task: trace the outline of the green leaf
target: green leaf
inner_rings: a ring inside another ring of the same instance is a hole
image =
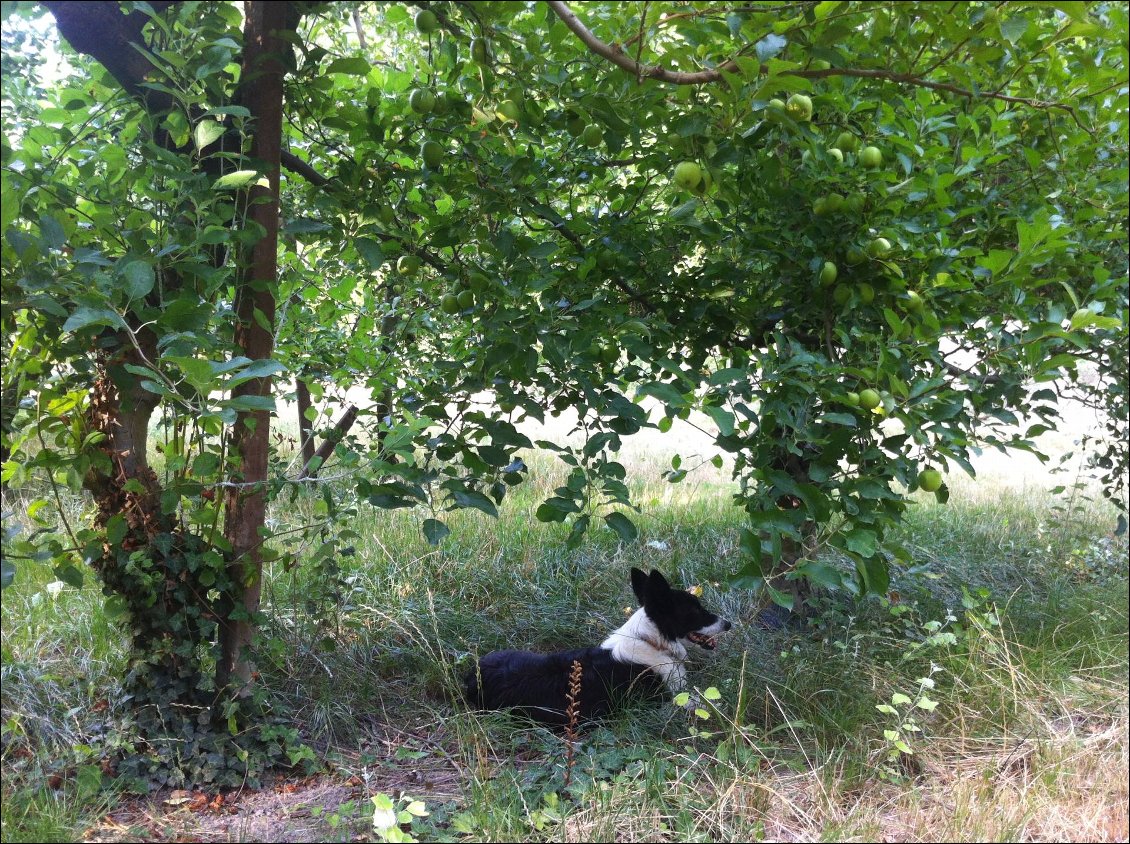
[[[623,542],[631,542],[636,540],[638,536],[638,531],[635,525],[625,516],[619,512],[612,512],[604,515],[604,520],[607,526],[613,530],[620,538]]]
[[[219,403],[221,407],[225,407],[239,411],[273,411],[275,408],[275,401],[273,396],[266,396],[245,395],[232,398]]]
[[[470,508],[477,509],[486,514],[494,517],[498,516],[497,507],[486,495],[474,490],[451,490],[451,496],[457,508]]]
[[[580,508],[574,500],[560,497],[554,497],[547,500],[540,505],[535,513],[535,517],[542,522],[564,522],[570,514],[580,512]]]
[[[226,130],[222,122],[214,120],[206,120],[199,121],[194,130],[193,135],[195,144],[198,150],[202,150],[224,135]]]
[[[231,389],[239,385],[256,378],[263,378],[287,371],[286,367],[280,362],[265,358],[249,362],[247,366],[232,375],[224,384],[225,389]]]
[[[878,537],[874,532],[866,529],[856,528],[844,534],[844,541],[847,548],[854,553],[864,557],[870,557],[878,551]]]
[[[364,76],[368,74],[372,68],[370,64],[364,59],[360,57],[346,57],[336,59],[326,68],[325,73],[330,74],[336,73],[349,75]]]
[[[854,415],[846,413],[836,412],[829,412],[822,414],[821,419],[830,423],[848,427],[856,427],[858,423]]]
[[[57,579],[77,589],[81,589],[84,581],[83,571],[68,562],[64,562],[54,567],[53,572]]]
[[[123,327],[125,323],[118,313],[108,308],[96,308],[84,306],[79,306],[63,324],[63,331],[73,332],[93,326]]]
[[[153,289],[155,282],[155,275],[153,267],[147,262],[139,260],[134,260],[125,265],[121,270],[121,275],[124,282],[127,298],[132,301],[145,297]]]
[[[843,584],[842,576],[839,570],[825,563],[810,560],[802,562],[797,568],[797,573],[807,578],[818,585],[831,589],[840,588]]]
[[[766,583],[765,587],[774,603],[783,608],[792,611],[794,607],[795,601],[794,595],[790,593],[785,593]]]
[[[733,414],[723,408],[707,405],[702,408],[703,412],[711,418],[719,428],[719,431],[722,436],[729,436],[733,434],[735,429],[735,422]]]
[[[429,518],[424,520],[422,527],[423,534],[428,544],[435,546],[440,544],[451,532],[449,528],[443,522],[433,518]]]
[[[885,594],[889,587],[889,571],[886,561],[878,556],[868,558],[856,561],[856,568],[865,592],[880,595]]]
[[[1015,14],[1009,18],[1000,22],[1000,31],[1003,38],[1014,45],[1025,33],[1029,26],[1029,21],[1022,14]]]
[[[215,180],[212,186],[214,190],[231,190],[244,188],[256,183],[265,186],[270,185],[265,176],[261,178],[259,172],[255,170],[239,170],[225,175]]]
[[[670,384],[659,382],[650,382],[642,384],[637,390],[636,395],[637,400],[644,396],[651,396],[660,400],[669,408],[673,410],[688,406],[689,402],[683,394]]]

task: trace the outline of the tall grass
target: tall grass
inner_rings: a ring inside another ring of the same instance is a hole
[[[649,453],[627,459],[641,513],[639,541],[626,545],[598,529],[576,550],[565,549],[566,527],[538,523],[532,512],[563,476],[549,458],[532,457],[532,481],[514,490],[497,521],[464,512],[443,514],[454,533],[437,549],[421,537],[422,512],[358,510],[340,550],[318,565],[272,566],[263,585],[267,627],[256,662],[276,702],[337,770],[360,777],[375,790],[404,791],[428,802],[433,815],[415,825],[418,838],[507,840],[1019,839],[1127,838],[1127,580],[1125,539],[1111,536],[1112,514],[1094,502],[1077,498],[1070,507],[1035,490],[955,480],[949,506],[922,499],[911,509],[899,538],[913,551],[915,572],[897,571],[889,597],[858,600],[847,594],[822,594],[807,623],[770,631],[757,623],[758,597],[725,585],[736,564],[739,521],[724,474],[709,469],[674,487],[659,480],[669,458]],[[58,588],[43,571],[23,568],[3,599],[3,840],[49,840],[76,836],[114,799],[93,773],[123,710],[118,692],[125,638],[103,613],[97,584]],[[504,715],[469,712],[458,700],[459,677],[475,654],[499,647],[560,648],[595,642],[619,625],[634,602],[626,578],[630,566],[655,567],[682,584],[703,586],[703,601],[738,623],[716,654],[696,656],[689,675],[696,687],[721,692],[703,719],[673,707],[633,709],[583,733],[575,750],[572,779],[566,789],[563,737]],[[314,520],[316,495],[277,504],[270,517],[279,531]],[[299,559],[311,557],[310,539],[279,542]],[[926,677],[936,709],[916,708]],[[913,754],[894,749],[890,730],[899,730]],[[321,830],[340,837],[365,831],[363,818],[347,831]],[[912,700],[883,713],[896,694]],[[424,775],[406,780],[403,764]]]

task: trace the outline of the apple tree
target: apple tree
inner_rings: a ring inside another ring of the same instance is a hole
[[[556,452],[570,472],[536,516],[567,525],[570,544],[601,523],[629,542],[636,536],[624,467],[615,459],[624,437],[699,411],[715,426],[718,462],[729,456],[746,525],[734,578],[794,607],[811,581],[879,594],[910,553],[889,538],[916,488],[946,499],[945,473],[983,445],[1032,450],[1034,436],[1054,425],[1059,391],[1093,361],[1101,377],[1082,386],[1112,413],[1106,486],[1117,501],[1125,479],[1127,126],[1126,9],[1119,3],[744,3],[52,3],[5,5],[3,185],[4,483],[47,490],[28,507],[36,531],[5,542],[5,583],[26,560],[46,562],[71,583],[93,568],[132,639],[129,689],[139,716],[138,774],[158,779],[239,780],[285,746],[287,730],[263,715],[250,659],[263,567],[285,555],[265,524],[267,502],[312,485],[323,498],[321,557],[347,544],[353,507],[425,507],[424,536],[437,544],[449,533],[444,512],[470,508],[492,515],[528,473],[521,454],[536,445]],[[293,460],[271,434],[279,397],[298,402],[302,447]],[[531,442],[520,423],[575,413],[581,442]],[[44,6],[58,30],[71,72],[47,73]],[[88,494],[90,519],[76,520],[62,503],[67,492]],[[850,576],[826,562],[828,548],[853,561]],[[692,469],[676,459],[667,478],[677,484]]]

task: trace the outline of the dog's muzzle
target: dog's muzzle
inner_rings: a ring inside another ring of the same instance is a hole
[[[720,618],[719,621],[705,629],[715,629],[714,633],[708,633],[701,631],[695,631],[688,634],[687,638],[692,642],[707,650],[714,650],[717,644],[716,640],[717,634],[731,630],[732,624],[728,621]]]

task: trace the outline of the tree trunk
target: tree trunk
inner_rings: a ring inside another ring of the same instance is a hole
[[[138,542],[170,528],[169,519],[161,514],[159,480],[148,463],[147,448],[149,421],[160,400],[159,396],[141,387],[140,380],[126,370],[124,366],[146,364],[156,357],[156,339],[148,329],[135,332],[139,347],[134,347],[125,332],[118,332],[118,351],[109,353],[100,363],[100,370],[92,392],[89,419],[91,429],[106,435],[99,448],[108,457],[109,469],[91,469],[83,483],[91,493],[97,508],[95,522],[102,526],[115,515],[122,514]],[[137,481],[128,491],[127,481]]]
[[[358,408],[353,405],[349,405],[334,427],[325,437],[322,444],[316,451],[311,459],[317,462],[312,469],[309,460],[305,465],[299,478],[306,479],[316,478],[320,468],[332,453],[336,445],[344,436],[352,426],[358,415]]]
[[[279,189],[284,65],[280,58],[290,45],[278,35],[288,27],[289,3],[247,0],[245,10],[242,104],[249,109],[254,129],[250,154],[265,171],[269,185],[255,185],[250,189],[249,222],[261,226],[265,234],[251,249],[250,259],[237,284],[235,342],[239,353],[253,360],[269,359],[273,351],[279,224]],[[216,690],[232,689],[244,694],[252,679],[252,669],[246,651],[251,641],[261,593],[262,562],[260,529],[265,525],[270,422],[270,410],[240,411],[231,433],[231,454],[238,468],[225,500],[225,536],[231,548],[230,575],[234,583],[242,584],[241,602],[220,625],[221,656],[216,670]],[[233,392],[237,396],[271,397],[273,379],[269,376],[246,381]]]
[[[299,477],[305,477],[311,461],[315,455],[315,448],[313,426],[312,421],[308,418],[307,413],[312,407],[312,403],[309,388],[302,373],[299,373],[296,383],[298,415],[298,424],[300,435],[300,449],[303,469]]]

